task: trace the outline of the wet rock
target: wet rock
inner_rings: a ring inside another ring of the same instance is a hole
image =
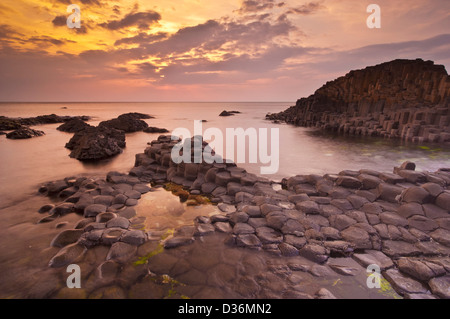
[[[115,129],[104,127],[90,127],[82,131],[75,133],[66,145],[66,148],[71,149],[70,157],[75,158],[81,161],[98,160],[108,158],[121,153],[123,148],[125,147],[125,136],[123,132]]]
[[[435,198],[439,196],[444,190],[442,186],[436,183],[426,183],[420,186],[425,189],[430,195],[433,198]]]
[[[133,190],[129,190],[124,193],[124,195],[131,199],[136,199],[136,200],[141,198],[141,193],[139,191]]]
[[[397,226],[407,226],[409,221],[396,213],[388,212],[384,212],[379,215],[381,222],[385,224]]]
[[[342,199],[344,198],[340,199],[334,199],[331,201],[331,205],[335,206],[341,210],[345,212],[353,209],[353,205],[346,199]]]
[[[123,209],[116,212],[118,216],[123,217],[129,219],[133,218],[132,217],[136,216],[136,210],[132,207],[127,207]]]
[[[101,196],[96,196],[94,199],[94,204],[100,204],[106,206],[106,207],[111,205],[113,201],[114,197],[109,195],[99,195]]]
[[[130,207],[131,206],[136,206],[138,204],[138,200],[136,199],[128,198],[125,203],[125,205]]]
[[[409,243],[402,241],[385,240],[382,244],[382,251],[387,255],[395,258],[403,256],[416,256],[420,254],[421,252],[417,247]]]
[[[446,299],[450,299],[450,276],[446,275],[448,276],[439,277],[431,279],[428,283],[433,293],[441,298]]]
[[[401,197],[402,201],[407,203],[414,202],[421,204],[428,202],[430,199],[430,195],[424,188],[416,186],[414,186],[407,189],[403,192],[402,191]]]
[[[117,217],[117,215],[115,213],[111,212],[105,212],[97,215],[95,221],[98,223],[105,223],[110,220]]]
[[[58,234],[52,241],[50,245],[54,247],[63,247],[70,244],[75,243],[79,238],[83,232],[83,230],[81,229],[68,229],[70,230],[65,230]]]
[[[146,238],[145,233],[141,230],[129,230],[123,234],[120,240],[125,243],[132,245],[138,246],[143,244],[146,240]]]
[[[56,205],[50,204],[45,204],[47,205],[43,205],[38,211],[38,213],[47,213],[51,211],[55,206]]]
[[[436,198],[435,204],[439,207],[447,211],[448,213],[450,210],[450,192],[448,191],[446,191],[442,193]]]
[[[169,249],[187,245],[191,244],[194,240],[192,237],[183,237],[179,236],[181,237],[174,237],[169,239],[164,242],[164,247],[165,249]]]
[[[6,134],[6,138],[11,139],[27,139],[35,137],[37,137],[45,135],[44,131],[35,130],[28,127],[22,127],[18,129]]]
[[[248,221],[249,217],[245,212],[235,212],[230,214],[229,221],[233,224],[241,223],[245,223]]]
[[[376,176],[365,174],[361,174],[356,178],[362,183],[361,188],[366,190],[371,189],[377,188],[378,186],[382,181]]]
[[[416,167],[416,164],[412,162],[408,161],[406,161],[401,164],[400,169],[405,170],[409,170],[414,171]]]
[[[353,226],[351,226],[340,232],[343,239],[354,244],[356,248],[361,249],[370,249],[373,247],[372,246],[368,232],[361,228]]]
[[[195,231],[194,236],[204,236],[213,233],[215,230],[214,226],[211,224],[198,224]]]
[[[346,215],[334,215],[330,217],[329,216],[330,225],[334,228],[340,231],[341,231],[352,225],[357,223],[357,221],[352,218],[351,218]]]
[[[94,198],[88,194],[84,194],[80,196],[80,197],[76,204],[75,202],[74,209],[78,212],[84,212],[85,208],[89,206],[90,205],[94,204]]]
[[[439,218],[445,218],[449,216],[448,210],[443,209],[433,204],[424,204],[422,206],[425,213],[426,217],[434,219]]]
[[[107,245],[111,245],[119,241],[125,230],[121,228],[108,228],[103,231],[101,240],[102,244]]]
[[[434,273],[427,265],[420,261],[412,258],[400,258],[398,261],[398,267],[400,271],[418,280],[423,281],[428,281],[436,275]]]
[[[396,197],[402,193],[403,189],[401,187],[393,185],[386,183],[381,183],[377,188],[380,200],[381,199],[390,202],[395,203],[397,202]]]
[[[406,299],[437,299],[436,297],[430,294],[405,294],[404,297]]]
[[[408,224],[410,228],[415,228],[422,231],[428,232],[438,228],[439,227],[438,223],[434,220],[420,215],[414,215],[408,219]]]
[[[122,264],[126,263],[130,258],[134,256],[137,250],[137,249],[135,245],[131,245],[127,243],[121,242],[117,242],[111,245],[111,247],[106,258],[106,260],[112,260]]]
[[[320,212],[319,205],[314,201],[309,200],[307,201],[297,202],[296,205],[296,209],[306,214],[319,214]]]
[[[234,225],[233,229],[233,233],[237,235],[242,234],[250,234],[255,233],[255,229],[251,226],[246,223],[238,223]]]
[[[385,182],[390,184],[394,184],[404,182],[405,180],[404,178],[396,174],[388,173],[383,173],[379,175],[379,178]]]
[[[390,258],[380,251],[372,250],[366,250],[365,253],[358,253],[353,255],[353,258],[359,263],[366,267],[372,264],[375,264],[379,266],[381,270],[384,270],[390,268],[394,266],[394,264]]]
[[[262,244],[258,237],[254,234],[241,234],[236,237],[236,245],[241,247],[256,248],[261,247]]]
[[[91,126],[82,120],[78,118],[74,118],[57,127],[57,131],[58,130],[63,132],[74,133],[82,131]]]
[[[264,244],[277,244],[282,242],[283,240],[283,235],[279,232],[270,227],[268,227],[262,226],[264,227],[260,227],[256,228],[256,233],[260,241]],[[290,244],[294,244],[291,241]]]
[[[415,184],[418,183],[422,183],[426,181],[426,176],[424,173],[408,170],[398,170],[397,173],[400,176],[404,178],[407,182]]]
[[[330,291],[324,288],[320,288],[316,293],[317,298],[320,299],[337,299]]]
[[[61,249],[49,262],[49,267],[55,268],[62,267],[75,262],[85,251],[85,249],[83,246],[76,244],[78,243],[74,243],[69,245],[68,245]]]
[[[72,203],[63,203],[54,207],[50,212],[50,214],[57,216],[62,216],[73,212],[74,210],[74,204]]]
[[[105,212],[106,212],[107,207],[105,205],[97,204],[91,204],[84,209],[84,217],[95,217],[99,214]]]
[[[362,183],[360,180],[354,177],[346,176],[340,176],[336,181],[336,185],[348,188],[357,189],[361,188],[363,184]]]
[[[126,113],[128,114],[123,114],[114,119],[106,121],[100,122],[99,127],[105,127],[114,129],[122,131],[128,133],[132,132],[141,131],[148,128],[148,124],[144,121],[143,121],[138,117],[130,113]]]
[[[218,232],[229,233],[230,233],[234,230],[228,222],[216,222],[214,225],[214,226]]]
[[[450,247],[450,231],[443,229],[438,229],[429,234],[434,240],[446,246]]]
[[[424,215],[424,212],[422,206],[420,204],[413,202],[410,203],[402,204],[397,211],[397,214],[405,218],[408,218],[414,215]]]
[[[296,247],[288,243],[282,243],[278,245],[278,247],[280,250],[282,255],[285,256],[289,257],[296,256],[300,253],[299,252]]]
[[[323,263],[329,258],[327,249],[322,246],[315,244],[308,244],[299,250],[299,255],[315,262],[319,263]]]
[[[397,292],[401,294],[410,293],[408,294],[415,293],[425,293],[428,291],[424,285],[417,281],[405,276],[398,271],[394,269],[390,269],[384,272],[384,277],[389,281]]]

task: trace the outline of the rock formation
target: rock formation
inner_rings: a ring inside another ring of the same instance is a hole
[[[58,127],[57,130],[70,133],[74,133],[79,132],[91,126],[80,119],[76,118],[75,118],[66,122]]]
[[[141,131],[147,128],[148,124],[140,119],[143,118],[148,118],[149,116],[144,114],[138,113],[126,113],[128,114],[123,114],[114,119],[102,122],[98,125],[101,126],[112,128],[123,131],[126,133]]]
[[[295,105],[282,112],[274,114],[268,114],[265,118],[275,121],[281,121],[299,126],[316,127],[341,133],[354,135],[375,136],[390,138],[400,138],[407,141],[418,142],[431,142],[450,143],[450,79],[443,65],[436,65],[431,61],[418,60],[396,60],[359,70],[351,71],[344,76],[325,84],[312,95],[298,100]]]
[[[89,127],[74,134],[74,135],[66,145],[66,148],[71,149],[70,157],[72,157],[82,161],[97,160],[108,158],[115,155],[120,154],[125,146],[125,135],[123,131],[101,126],[97,127]]]
[[[7,134],[6,133],[6,138],[11,139],[26,139],[45,135],[46,134],[42,131],[36,130],[26,127],[22,127]]]

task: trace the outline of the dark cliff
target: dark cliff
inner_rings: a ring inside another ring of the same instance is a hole
[[[282,112],[274,114],[269,114],[265,117],[270,120],[281,121],[299,126],[316,127],[347,134],[377,136],[402,139],[415,142],[435,142],[450,143],[450,79],[443,65],[436,65],[431,61],[418,60],[396,60],[350,72],[344,76],[325,84],[312,95],[298,100],[295,105]]]

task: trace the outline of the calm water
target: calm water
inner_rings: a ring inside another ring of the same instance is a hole
[[[159,134],[133,133],[126,136],[127,145],[123,153],[111,159],[94,164],[84,164],[68,156],[70,152],[63,147],[73,134],[56,131],[59,124],[36,126],[47,135],[27,140],[9,140],[0,135],[0,256],[0,298],[27,298],[34,295],[34,290],[43,291],[64,285],[65,269],[51,269],[46,265],[59,249],[49,246],[52,238],[62,230],[54,226],[61,221],[68,222],[64,229],[72,229],[81,217],[76,214],[69,214],[51,223],[35,224],[43,217],[36,212],[41,206],[50,202],[49,198],[35,195],[40,184],[44,182],[80,174],[92,175],[104,178],[106,173],[111,170],[127,172],[133,167],[136,153],[142,153],[149,142],[157,138]],[[46,104],[38,103],[14,104],[0,103],[0,115],[12,117],[26,117],[54,113],[60,115],[88,115],[94,117],[89,123],[93,125],[127,112],[139,112],[151,114],[156,118],[145,121],[151,126],[162,127],[172,130],[181,126],[193,132],[193,120],[207,120],[202,129],[216,127],[225,132],[225,128],[279,128],[280,167],[278,173],[266,177],[279,181],[283,177],[307,173],[337,173],[342,170],[368,168],[391,172],[393,167],[407,159],[416,162],[419,170],[435,170],[440,167],[450,167],[450,151],[438,147],[419,147],[386,140],[338,137],[318,133],[309,129],[275,124],[264,120],[265,114],[285,109],[291,103],[58,103]],[[280,289],[294,284],[288,280],[281,281],[269,271],[271,259],[244,249],[228,248],[221,240],[208,243],[198,243],[172,251],[161,252],[162,265],[151,263],[152,269],[161,269],[165,274],[167,264],[163,257],[172,254],[178,258],[183,255],[182,261],[193,276],[189,278],[175,278],[187,284],[184,289],[190,297],[241,297],[234,292],[247,287],[238,280],[254,281],[242,277],[262,272],[266,277],[266,283]],[[161,230],[191,224],[195,216],[213,214],[217,208],[211,205],[189,208],[179,202],[178,198],[163,190],[144,195],[137,207],[138,215],[146,218],[144,227],[148,230]],[[392,298],[396,295],[383,296],[373,295],[371,291],[361,289],[366,279],[365,270],[359,278],[345,276],[325,278],[317,278],[305,273],[295,274],[305,292],[312,294],[321,287],[329,287],[339,298]],[[109,247],[99,246],[90,256],[95,255],[95,266],[105,260]],[[206,280],[206,275],[199,275],[196,267],[219,283],[209,284],[199,291],[198,281]],[[239,268],[239,276],[225,279],[230,291],[226,293],[220,289],[225,285],[220,276],[232,273]],[[212,269],[210,263],[217,255],[226,256],[224,264]],[[238,164],[251,172],[259,174],[261,164]],[[218,117],[221,110],[237,110],[243,113],[232,117]],[[286,260],[275,258],[282,264]],[[202,260],[207,264],[203,270]],[[229,272],[222,271],[225,265]],[[83,284],[88,280],[83,277]]]
[[[337,173],[342,170],[368,168],[391,172],[393,167],[406,160],[416,161],[418,170],[433,170],[450,166],[450,151],[439,146],[421,147],[414,145],[403,145],[395,141],[365,138],[334,137],[329,135],[313,133],[310,129],[272,123],[264,120],[266,113],[282,111],[289,106],[289,102],[277,102],[275,103],[11,103],[0,103],[0,115],[11,117],[27,117],[54,113],[60,115],[88,115],[94,118],[88,123],[95,125],[104,120],[110,119],[127,112],[137,112],[148,113],[156,118],[145,121],[151,126],[162,127],[172,130],[179,127],[184,127],[194,133],[194,120],[208,120],[203,124],[203,131],[209,127],[217,127],[225,133],[226,128],[278,128],[280,137],[280,163],[278,173],[266,177],[276,180],[297,174],[312,173],[320,174]],[[126,139],[127,146],[123,153],[111,159],[95,164],[85,164],[69,157],[69,151],[63,147],[73,134],[56,131],[59,123],[34,127],[45,132],[46,136],[25,140],[10,140],[0,135],[0,208],[22,199],[24,194],[33,195],[42,182],[79,174],[90,174],[103,175],[110,170],[127,171],[133,167],[135,154],[143,151],[148,143],[160,135],[140,132],[127,134]],[[253,173],[259,174],[262,164],[245,164],[238,164]],[[221,110],[236,110],[243,113],[230,117],[219,117]]]

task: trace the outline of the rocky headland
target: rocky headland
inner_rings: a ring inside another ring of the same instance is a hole
[[[325,278],[344,278],[365,274],[367,265],[376,264],[397,293],[407,298],[450,298],[450,168],[443,168],[435,172],[416,172],[414,163],[406,162],[391,172],[380,172],[369,169],[341,171],[337,174],[313,175],[299,175],[283,179],[281,184],[252,174],[233,164],[184,163],[176,164],[171,159],[171,150],[178,140],[172,140],[170,136],[161,136],[147,147],[144,153],[136,155],[135,167],[128,173],[110,172],[105,179],[92,179],[84,177],[72,177],[42,185],[40,192],[57,199],[56,203],[43,206],[39,212],[49,214],[40,221],[49,223],[68,213],[77,213],[82,216],[74,229],[66,229],[54,238],[51,245],[61,249],[49,262],[50,267],[56,268],[83,260],[88,251],[96,247],[106,247],[108,251],[103,262],[97,268],[94,278],[102,285],[102,272],[108,276],[112,270],[116,279],[110,281],[129,289],[129,297],[138,289],[145,289],[147,295],[156,294],[159,288],[142,282],[149,271],[159,274],[178,274],[177,280],[203,281],[217,280],[217,271],[211,279],[211,269],[198,270],[180,271],[192,257],[182,252],[170,254],[170,250],[190,246],[199,240],[203,242],[214,234],[220,234],[225,246],[242,248],[275,256],[279,264],[271,264],[271,271],[265,275],[254,273],[252,277],[241,278],[240,285],[229,287],[239,292],[241,297],[334,298],[328,289],[320,289],[314,294],[306,294],[293,288],[306,273]],[[177,194],[181,201],[195,205],[213,203],[219,210],[217,214],[197,217],[192,225],[177,229],[172,235],[159,238],[156,246],[146,254],[135,255],[154,239],[154,233],[141,229],[142,221],[134,209],[142,195],[162,185]],[[142,276],[124,284],[130,278],[127,263],[134,260],[135,264],[145,268]],[[216,254],[213,249],[196,257],[213,267],[218,261],[207,258]],[[224,273],[230,278],[222,283],[223,287],[230,285],[236,276],[233,269]],[[270,285],[271,291],[264,290],[263,285]],[[161,264],[155,263],[159,255]],[[286,285],[280,278],[291,283]],[[223,264],[224,269],[232,266]],[[203,148],[209,146],[203,141]]]
[[[403,60],[399,59],[358,70],[351,71],[347,74],[325,84],[309,97],[299,99],[295,105],[280,113],[267,114],[266,119],[278,122],[284,122],[298,126],[314,127],[350,135],[377,136],[387,138],[395,138],[419,143],[432,142],[450,145],[450,79],[443,65],[435,65],[432,61],[414,60]]]

